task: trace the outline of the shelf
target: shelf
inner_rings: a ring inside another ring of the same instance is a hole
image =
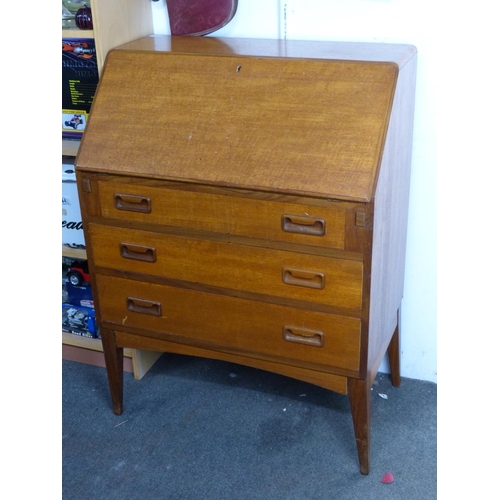
[[[97,60],[99,75],[101,73],[106,55],[111,49],[136,39],[148,36],[153,34],[153,27],[151,5],[151,0],[92,0],[92,6],[93,30],[80,30],[76,28],[62,29],[62,39],[83,39],[87,38],[95,40]],[[71,360],[104,366],[104,356],[102,350],[102,342],[98,339],[93,339],[63,332],[62,344],[63,350],[63,358]],[[136,379],[141,379],[161,355],[161,353],[134,349],[124,349],[124,369],[133,372]],[[80,144],[80,139],[62,139],[62,155],[76,157]],[[86,249],[75,249],[62,245],[62,256],[74,259],[87,259]]]
[[[76,39],[89,38],[93,39],[94,37],[94,32],[93,30],[89,30],[69,29],[70,30],[63,29],[62,32],[62,38],[65,39]]]
[[[87,256],[86,249],[77,249],[69,247],[65,245],[62,245],[62,256],[71,258],[87,260]]]
[[[77,359],[82,362],[87,362],[86,358],[90,359],[93,358],[92,364],[96,364],[99,366],[104,366],[103,349],[101,340],[81,336],[66,332],[62,332],[62,345],[71,348],[81,349],[80,353],[75,359],[74,355],[69,359],[73,360]],[[124,348],[124,357],[129,359],[131,369],[125,371],[132,371],[136,380],[141,380],[162,354],[161,352]],[[95,360],[95,353],[97,353],[102,359],[96,363]]]
[[[103,349],[101,340],[77,335],[62,331],[62,343],[66,345],[71,345],[71,346],[84,348],[102,352]]]
[[[99,339],[82,336],[62,331],[62,343],[66,345],[88,349],[96,351],[103,352],[102,341]],[[132,356],[132,349],[124,349],[124,356],[131,358]]]
[[[67,156],[76,156],[77,155],[81,140],[77,139],[62,139],[62,155]]]

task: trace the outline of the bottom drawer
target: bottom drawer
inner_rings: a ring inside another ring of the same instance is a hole
[[[298,361],[311,365],[355,371],[359,370],[360,348],[360,320],[324,313],[202,292],[102,275],[97,275],[95,280],[101,321],[121,328],[128,327],[155,331],[157,338],[163,331],[165,340],[175,340],[176,335],[180,342],[223,350],[245,354],[263,355],[270,359]]]

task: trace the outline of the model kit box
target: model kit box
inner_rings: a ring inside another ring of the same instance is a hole
[[[62,156],[62,244],[74,248],[85,248],[85,243],[83,231],[83,226],[78,194],[74,164],[74,158]]]
[[[85,38],[77,39],[62,39],[62,138],[81,138],[85,128],[98,83],[98,71],[96,51],[94,40]]]
[[[99,333],[96,321],[94,309],[82,306],[76,306],[72,304],[62,303],[62,331],[91,338],[99,338]]]

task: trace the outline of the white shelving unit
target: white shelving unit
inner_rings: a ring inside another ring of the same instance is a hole
[[[96,47],[98,70],[101,74],[108,51],[118,46],[153,33],[151,0],[91,0],[90,5],[92,10],[93,30],[62,30],[62,38],[68,39],[75,38],[94,38]],[[90,364],[103,364],[102,344],[100,340],[83,337],[62,331],[63,355],[83,362],[87,359]],[[161,355],[161,353],[134,349],[125,349],[124,369],[133,372],[136,379],[141,379]],[[76,157],[80,144],[79,140],[62,139],[62,155]],[[63,245],[62,250],[62,256],[78,259],[86,259],[86,250],[76,250]]]

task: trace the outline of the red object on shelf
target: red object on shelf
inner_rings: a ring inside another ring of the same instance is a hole
[[[172,35],[190,35],[199,36],[208,34],[221,28],[231,21],[236,12],[238,0],[201,0],[194,2],[191,0],[166,0],[167,9],[169,17],[169,22]]]

